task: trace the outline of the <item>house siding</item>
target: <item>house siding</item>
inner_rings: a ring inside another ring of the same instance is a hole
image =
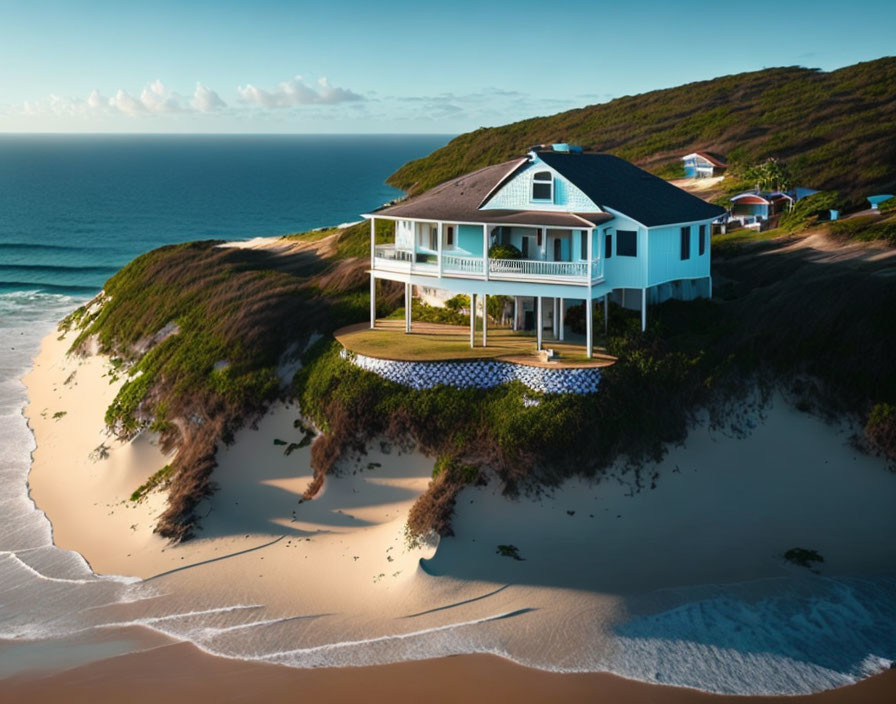
[[[652,286],[672,280],[681,279],[696,279],[710,276],[710,231],[711,221],[690,223],[690,259],[681,260],[681,225],[665,227],[651,228],[647,231],[648,242],[648,286]],[[703,255],[699,255],[699,226],[702,224],[706,226],[706,247]]]
[[[456,227],[456,246],[455,250],[445,250],[449,252],[462,253],[480,257],[483,256],[483,235],[481,227],[473,225],[460,225]]]
[[[604,279],[615,288],[642,288],[646,279],[647,257],[647,229],[630,219],[617,214],[611,224],[598,230],[594,245],[595,256],[604,257],[606,234],[611,234],[613,238],[612,256],[604,262]],[[637,257],[618,256],[618,230],[629,231],[636,231]]]
[[[542,161],[536,159],[494,194],[482,210],[497,209],[532,210],[586,212],[599,212],[600,208],[577,187],[566,180],[557,172]],[[554,185],[553,202],[531,201],[531,179],[533,172],[549,170],[554,176]]]

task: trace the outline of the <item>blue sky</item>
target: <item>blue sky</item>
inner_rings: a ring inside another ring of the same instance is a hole
[[[786,2],[779,5],[717,2],[618,2],[587,1],[446,2],[248,1],[116,1],[0,0],[0,132],[409,132],[456,133],[605,101],[616,97],[769,66],[802,65],[829,70],[896,52],[896,14],[882,2]]]

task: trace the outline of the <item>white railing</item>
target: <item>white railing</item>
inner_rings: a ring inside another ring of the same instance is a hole
[[[489,264],[489,274],[504,274],[519,277],[533,276],[538,277],[573,277],[584,278],[588,276],[588,262],[565,262],[528,260],[490,259]]]
[[[451,273],[464,273],[482,275],[483,269],[483,259],[479,257],[448,255],[442,255],[442,263],[443,271]]]
[[[381,245],[375,247],[375,258],[396,261],[413,262],[415,258],[414,251],[401,250],[389,245]]]
[[[589,263],[584,261],[576,262],[547,261],[520,259],[488,259],[488,274],[498,279],[531,280],[536,281],[543,279],[578,279],[577,283],[585,283],[589,278],[593,281],[603,278],[603,259],[596,259]],[[409,272],[416,271],[422,274],[436,275],[435,262],[418,262],[415,252],[396,248],[392,245],[380,245],[375,247],[375,268]],[[484,269],[483,257],[475,256],[442,255],[442,273],[446,275],[482,278]]]

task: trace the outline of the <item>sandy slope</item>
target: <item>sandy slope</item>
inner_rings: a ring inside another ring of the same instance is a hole
[[[278,406],[221,452],[215,480],[221,489],[201,508],[203,530],[196,540],[173,548],[152,533],[153,521],[164,505],[160,492],[135,506],[127,496],[167,460],[148,435],[123,445],[103,434],[103,413],[122,380],[112,383],[103,358],[65,358],[68,340],[47,337],[27,380],[31,403],[26,411],[38,441],[30,481],[33,498],[52,520],[56,544],[80,551],[98,572],[142,576],[183,603],[264,604],[267,617],[311,619],[298,636],[292,631],[282,642],[315,645],[387,634],[412,633],[501,616],[478,633],[455,629],[449,649],[512,653],[522,661],[580,668],[584,651],[596,663],[613,656],[612,631],[633,609],[632,597],[663,588],[802,573],[780,556],[795,545],[820,551],[825,575],[896,567],[896,511],[896,478],[880,460],[859,454],[850,447],[847,433],[777,402],[746,440],[700,427],[659,465],[642,472],[642,490],[636,490],[635,474],[620,467],[599,484],[574,479],[544,497],[507,500],[492,487],[466,489],[457,504],[456,537],[443,540],[436,555],[432,548],[407,549],[403,538],[404,516],[431,476],[432,460],[382,447],[349,459],[316,499],[302,503],[300,496],[311,476],[308,447],[287,454],[275,440],[294,442],[302,436],[293,426],[297,408]],[[373,661],[427,656],[429,646],[412,638],[373,647]],[[278,661],[314,665],[317,653],[281,657]],[[497,545],[516,545],[523,561],[497,555]],[[94,460],[89,455],[101,442],[110,446],[108,459]],[[326,664],[340,664],[341,653],[327,654]],[[281,644],[263,644],[267,652],[280,652]]]

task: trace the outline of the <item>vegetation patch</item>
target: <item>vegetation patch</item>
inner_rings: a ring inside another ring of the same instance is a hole
[[[518,561],[522,561],[525,559],[520,556],[518,548],[513,545],[497,545],[496,553],[502,556],[511,558]]]
[[[171,480],[174,469],[172,465],[168,464],[150,476],[150,478],[133,492],[130,497],[130,501],[135,502],[141,502],[149,493],[158,488],[164,488]]]
[[[793,564],[806,568],[815,573],[820,573],[816,566],[817,563],[823,563],[824,559],[817,551],[803,548],[796,547],[790,549],[784,553],[784,558]]]
[[[890,217],[882,220],[879,216],[854,217],[849,219],[832,222],[829,227],[832,237],[844,241],[869,242],[881,242],[890,246],[896,246],[896,218]]]
[[[732,176],[725,179],[732,189],[752,188],[756,182],[736,173],[772,158],[786,160],[791,184],[841,192],[844,206],[861,206],[870,193],[891,193],[896,185],[896,109],[896,92],[896,58],[888,57],[827,72],[799,67],[763,69],[630,96],[545,117],[533,118],[494,128],[483,128],[461,135],[428,156],[407,163],[389,177],[389,184],[416,194],[449,179],[489,165],[519,157],[533,145],[567,142],[619,156],[666,178],[681,176],[681,156],[701,149],[725,154]]]
[[[309,250],[286,254],[261,249],[221,248],[214,240],[163,247],[140,256],[106,282],[101,299],[77,310],[63,322],[63,328],[78,330],[71,350],[84,353],[95,339],[100,352],[119,360],[117,368],[130,374],[106,412],[106,423],[118,438],[129,439],[145,427],[160,432],[163,449],[180,448],[172,464],[168,506],[155,529],[162,535],[176,541],[190,536],[195,524],[194,507],[214,490],[210,479],[218,443],[232,441],[234,432],[252,418],[258,417],[281,393],[277,369],[281,356],[286,349],[301,349],[314,332],[325,333],[363,317],[368,309],[366,261],[324,259]],[[383,286],[378,300],[385,314],[391,311],[397,296],[396,287]],[[173,322],[179,331],[150,346],[145,344]],[[224,358],[230,362],[226,368],[215,364]]]

